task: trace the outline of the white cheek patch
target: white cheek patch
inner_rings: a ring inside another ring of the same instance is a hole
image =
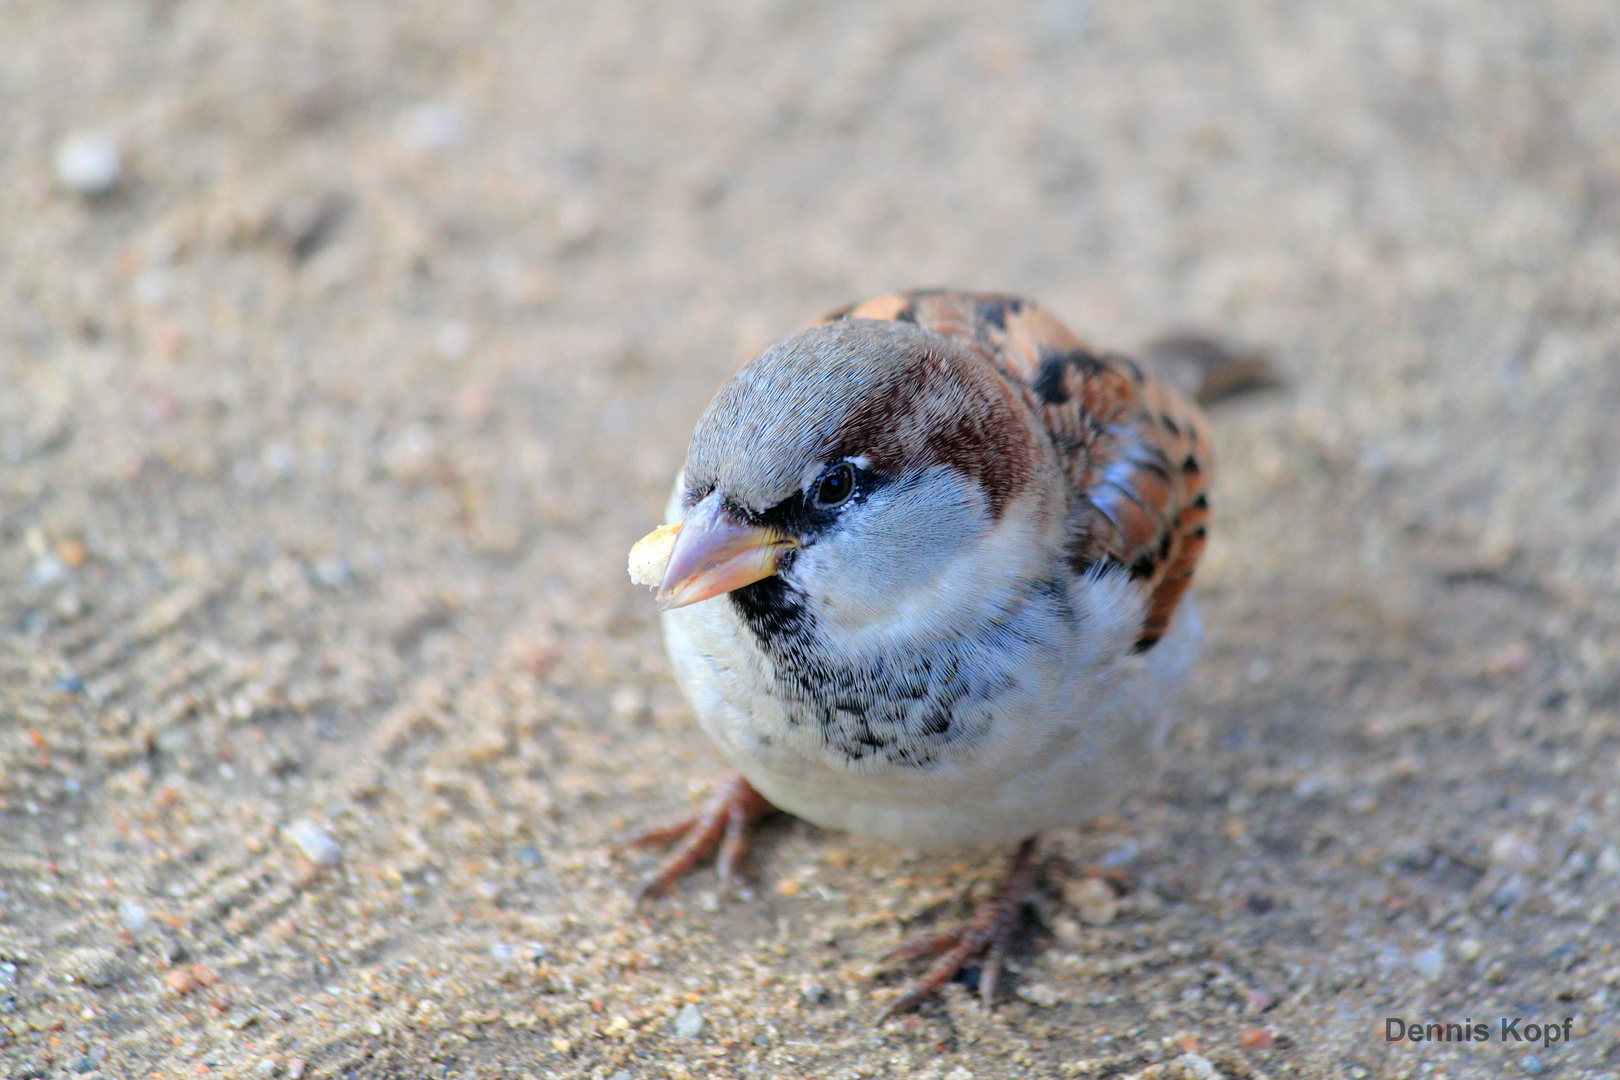
[[[792,573],[801,587],[817,599],[817,617],[858,639],[871,635],[881,638],[891,631],[914,634],[920,624],[943,634],[988,617],[1007,599],[1006,583],[1027,579],[1043,546],[1027,515],[1005,514],[1000,523],[994,523],[980,487],[947,466],[936,466],[914,480],[887,487],[844,516],[841,527],[802,553]]]

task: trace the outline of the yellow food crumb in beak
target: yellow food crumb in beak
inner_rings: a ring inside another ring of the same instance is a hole
[[[636,542],[629,552],[628,570],[631,580],[636,584],[657,587],[662,582],[681,523],[677,522],[660,526]]]

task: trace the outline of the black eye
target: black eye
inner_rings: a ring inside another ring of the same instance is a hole
[[[848,462],[841,462],[825,472],[816,484],[813,494],[813,500],[817,507],[825,509],[834,508],[848,501],[855,492],[855,479],[853,467]]]

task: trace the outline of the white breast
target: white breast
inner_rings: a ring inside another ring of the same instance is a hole
[[[1009,615],[1008,627],[954,654],[965,666],[960,677],[987,690],[959,701],[952,733],[919,760],[904,762],[878,753],[854,759],[823,731],[824,714],[782,693],[775,668],[725,595],[664,614],[666,645],[679,683],[703,728],[753,785],[776,805],[820,826],[845,830],[918,849],[1000,844],[1097,816],[1133,783],[1150,776],[1171,707],[1196,653],[1200,626],[1190,601],[1183,603],[1165,637],[1143,656],[1128,655],[1141,621],[1141,594],[1123,572],[1071,582],[1068,594],[1071,616],[1057,620],[1051,607],[1028,603]]]

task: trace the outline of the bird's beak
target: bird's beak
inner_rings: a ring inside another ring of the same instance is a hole
[[[774,574],[780,554],[798,542],[774,530],[742,523],[722,507],[719,493],[714,491],[690,510],[682,520],[656,600],[663,611],[695,603],[742,587]]]

